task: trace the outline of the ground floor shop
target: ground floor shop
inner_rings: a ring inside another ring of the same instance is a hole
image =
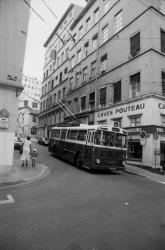
[[[127,144],[128,148],[127,153],[127,163],[138,165],[142,165],[151,168],[156,169],[160,169],[162,165],[165,161],[165,99],[162,97],[154,95],[148,95],[148,96],[137,98],[136,101],[131,101],[123,102],[122,105],[112,105],[112,107],[107,109],[101,110],[95,114],[95,124],[112,124],[112,121],[118,121],[122,127],[126,129],[128,134],[127,138],[128,143]],[[144,132],[144,138],[140,137],[142,132]]]

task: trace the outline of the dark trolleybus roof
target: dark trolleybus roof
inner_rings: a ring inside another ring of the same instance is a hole
[[[111,125],[94,125],[80,124],[80,126],[57,126],[52,128],[52,130],[57,129],[69,129],[67,130],[71,129],[78,130],[83,129],[90,130],[88,129],[93,130],[101,130],[115,132],[125,134],[127,134],[126,130],[123,129],[119,127]]]

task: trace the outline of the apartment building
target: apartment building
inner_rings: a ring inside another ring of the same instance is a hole
[[[23,88],[21,81],[22,77],[22,72],[24,60],[25,50],[27,35],[29,16],[29,9],[24,1],[14,0],[1,0],[0,3],[0,174],[4,172],[10,172],[13,161],[14,139],[16,127],[16,122],[18,103],[18,97]],[[30,0],[26,1],[30,4]]]
[[[28,136],[33,137],[37,137],[38,116],[40,109],[40,102],[32,97],[29,96],[23,93],[21,93],[19,100],[19,104],[17,118],[17,130],[16,130],[18,138],[19,137],[26,137]]]
[[[46,41],[44,45],[45,49],[45,57],[43,78],[42,87],[41,105],[39,117],[38,135],[41,136],[49,137],[49,132],[52,126],[57,123],[61,122],[67,114],[62,106],[65,105],[66,99],[66,95],[68,87],[68,78],[70,41],[72,38],[70,27],[73,22],[82,9],[83,8],[77,5],[71,4],[67,9],[55,28]],[[60,103],[62,100],[62,104]]]
[[[67,76],[66,86],[68,90],[66,98],[66,105],[74,114],[80,122],[91,124],[109,124],[113,121],[118,121],[123,128],[127,129],[128,133],[128,147],[127,162],[138,165],[142,164],[148,167],[156,168],[160,168],[161,163],[165,158],[165,51],[165,0],[145,0],[141,1],[137,0],[94,0],[89,2],[71,25],[71,34],[74,39],[70,40],[70,52],[69,50],[70,65]],[[71,115],[64,120],[72,119]]]
[[[30,77],[25,75],[23,75],[22,79],[22,83],[24,88],[23,92],[21,94],[19,99],[23,99],[21,97],[22,94],[24,94],[33,98],[39,101],[41,96],[41,81],[34,77]]]

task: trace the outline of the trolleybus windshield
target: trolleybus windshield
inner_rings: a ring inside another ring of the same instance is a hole
[[[125,148],[126,146],[126,135],[120,134],[121,133],[116,133],[108,131],[104,131],[98,130],[95,132],[95,136],[94,143],[97,145],[102,145],[106,146],[115,147]]]

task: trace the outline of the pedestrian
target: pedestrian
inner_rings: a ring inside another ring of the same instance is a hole
[[[31,153],[32,167],[35,167],[36,159],[38,155],[37,149],[33,149]]]
[[[23,148],[22,153],[20,160],[21,162],[22,160],[22,166],[24,166],[26,164],[27,167],[28,165],[29,160],[30,162],[30,154],[32,151],[31,145],[30,136],[28,136],[27,139],[26,138],[23,144]]]

